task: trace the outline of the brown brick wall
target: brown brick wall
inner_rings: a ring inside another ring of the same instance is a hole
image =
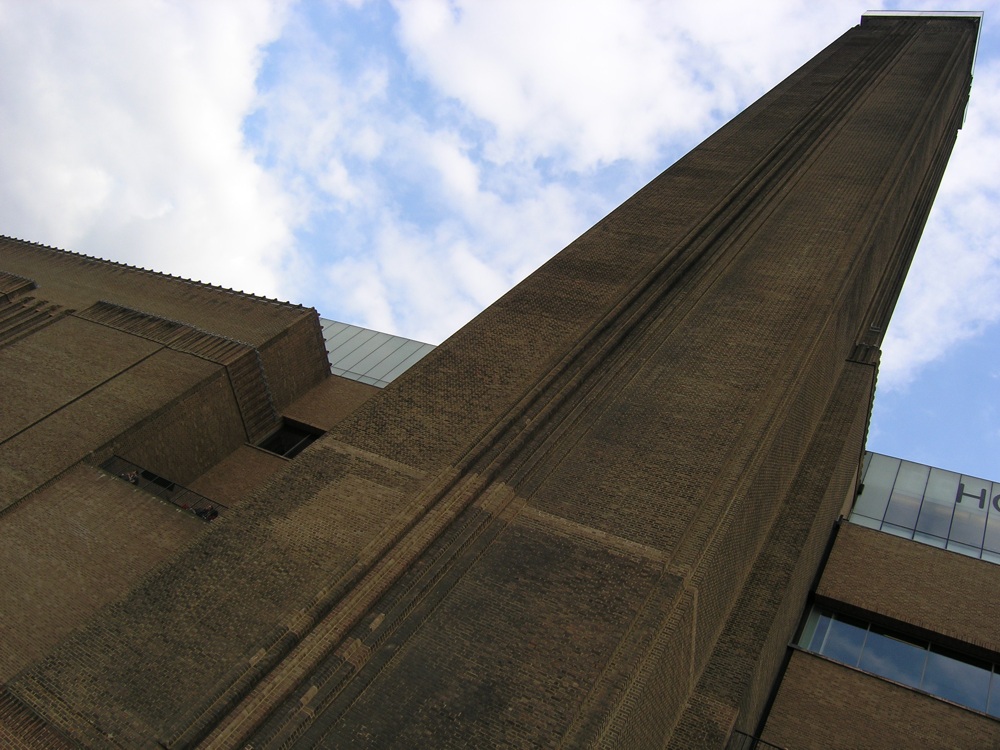
[[[998,569],[994,565],[849,523],[843,525],[817,590],[817,598],[895,622],[903,623],[965,643],[979,646],[995,653],[1000,651],[1000,604],[992,597],[983,595],[996,587]]]
[[[101,608],[129,591],[147,572],[166,559],[171,559],[204,531],[206,523],[90,466],[77,465],[3,518],[0,527],[0,627],[0,685],[11,679],[17,672],[46,655],[52,647]]]
[[[127,747],[152,736],[172,737],[205,709],[205,703],[243,676],[260,668],[258,651],[273,647],[280,652],[325,592],[330,597],[330,581],[339,581],[366,552],[365,545],[422,480],[418,472],[321,440],[290,462],[295,472],[279,471],[252,497],[210,525],[182,558],[160,568],[126,597],[105,610],[60,646],[59,657],[21,673],[9,689],[81,742],[96,725],[84,712],[101,705],[100,727],[116,734]],[[361,494],[366,502],[347,505],[338,498]],[[95,681],[80,679],[83,673],[107,675]],[[63,700],[73,709],[59,708]]]
[[[280,412],[296,399],[329,376],[329,365],[318,317],[313,311],[311,315],[303,315],[270,341],[260,347],[260,354],[276,410]]]
[[[1000,721],[971,711],[827,660],[820,656],[798,651],[793,654],[768,720],[763,736],[765,740],[788,750],[881,750],[885,748],[913,748],[949,750],[997,747],[1000,742]]]
[[[299,306],[276,302],[224,289],[43,246],[0,236],[0,269],[32,279],[38,286],[31,294],[75,310],[84,310],[99,300],[109,300],[109,291],[114,290],[110,301],[161,317],[180,321],[257,346],[262,345],[295,320],[312,312]]]
[[[800,471],[777,516],[775,523],[695,691],[679,722],[671,746],[676,748],[722,746],[733,728],[754,734],[798,622],[816,571],[824,553],[844,494],[853,488],[860,457],[874,372],[870,365],[852,364],[846,369],[835,398],[831,401]]]
[[[223,368],[216,365],[213,373],[152,415],[105,446],[98,453],[99,457],[115,454],[180,484],[187,485],[246,442],[246,433],[229,381]]]
[[[287,468],[288,460],[248,445],[242,445],[204,473],[189,485],[191,489],[231,507],[236,505],[249,496],[266,480],[278,471]],[[292,419],[327,431],[346,417],[366,401],[379,393],[379,388],[332,375],[312,388],[283,410],[283,414]]]
[[[248,445],[242,445],[188,485],[191,490],[229,507],[235,507],[256,490],[268,479],[277,472],[287,468],[288,459],[267,452],[262,449]]]
[[[159,348],[72,400],[0,444],[0,500],[4,506],[17,501],[49,479],[109,442],[135,424],[153,416],[182,394],[214,374],[218,366],[192,356]],[[109,338],[105,329],[86,339],[94,346],[95,354],[100,354],[110,341],[113,349],[118,348],[117,331]],[[133,346],[140,352],[147,351],[147,343],[143,340],[121,344],[131,351]],[[26,339],[13,346],[19,346],[32,339]],[[58,323],[45,330],[51,331]]]
[[[828,400],[838,367],[867,327],[874,297],[891,298],[899,278],[883,284],[885,273],[913,247],[906,233],[926,216],[935,171],[947,154],[967,79],[938,80],[954,47],[925,38],[883,48],[865,33],[826,72],[850,70],[857,87],[806,123],[815,129],[797,154],[810,168],[776,183],[756,172],[745,189],[765,191],[767,210],[754,206],[734,215],[716,206],[713,240],[732,250],[723,269],[709,247],[688,238],[684,291],[674,291],[669,262],[656,271],[644,265],[643,223],[675,219],[711,192],[710,169],[751,153],[755,136],[735,130],[740,150],[709,161],[707,152],[696,152],[529,279],[334,432],[340,438],[428,469],[440,465],[453,450],[458,468],[473,466],[509,479],[535,509],[611,536],[664,551],[676,571],[698,585],[697,618],[691,601],[663,602],[671,616],[653,624],[646,640],[631,644],[632,675],[646,684],[595,707],[596,712],[619,711],[607,733],[655,742],[668,730],[643,725],[637,705],[660,705],[653,680],[661,644],[684,642],[684,622],[694,622],[694,672],[703,664],[767,530],[771,506],[785,494],[819,413]],[[920,91],[862,97],[863,87],[902,53]],[[779,119],[762,130],[760,143],[806,110],[817,111],[815,78],[763,115]],[[865,143],[830,124],[845,114],[843,102],[852,102],[856,119],[892,122],[898,141]],[[625,267],[614,253],[628,250],[637,284],[603,324],[591,317],[610,296],[621,301]],[[381,671],[378,691],[420,690],[400,664]],[[585,332],[563,365],[548,369],[572,322]],[[952,104],[938,120],[908,115],[943,97]],[[493,714],[468,727],[468,732],[502,732],[503,720]],[[525,379],[524,398],[505,415],[489,409],[512,403]],[[464,481],[445,498],[483,491]],[[627,230],[611,224],[631,209],[636,211]],[[480,441],[473,449],[458,450],[462,434]],[[512,358],[498,363],[486,359],[504,348]],[[780,144],[795,154],[796,133]],[[845,487],[830,495],[834,513]],[[691,188],[698,177],[706,180],[705,191]],[[661,260],[667,231],[655,247]],[[434,618],[420,628],[434,630]]]
[[[331,376],[312,388],[283,410],[283,414],[290,418],[313,426],[323,430],[329,430],[352,413],[364,403],[380,393],[380,388],[337,376]]]
[[[93,324],[73,317],[65,317],[28,337],[0,349],[0,441],[5,441],[98,386],[156,351],[157,345],[119,332],[96,328]]]

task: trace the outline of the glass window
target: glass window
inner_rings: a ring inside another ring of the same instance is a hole
[[[884,520],[885,522],[911,529],[915,528],[930,468],[926,466],[910,462],[902,461],[891,493]]]
[[[946,547],[947,550],[971,557],[975,558],[979,558],[981,554],[981,550],[979,547],[975,547],[948,540]]]
[[[972,659],[960,654],[935,647],[932,647],[927,660],[922,686],[923,690],[950,701],[985,713],[991,677],[990,664]]]
[[[962,480],[957,489],[954,515],[950,535],[951,540],[972,546],[978,549],[982,547],[987,516],[987,510],[990,499],[991,483],[977,478],[963,476]]]
[[[852,523],[994,563],[1000,562],[1000,484],[977,478],[876,454],[866,453],[863,464],[864,491],[857,498],[849,518]]]
[[[988,504],[988,517],[984,541],[984,548],[993,552],[1000,553],[1000,484],[993,484],[991,488],[991,498]]]
[[[991,681],[987,713],[1000,718],[1000,674],[998,674],[994,665]]]
[[[950,539],[979,549],[983,546],[985,528],[987,517],[985,511],[956,506],[950,533]]]
[[[911,640],[888,632],[873,625],[870,629],[859,665],[860,669],[873,673],[912,687],[919,687],[928,651],[926,644]]]
[[[817,651],[820,651],[831,621],[831,615],[814,607],[810,612],[799,640],[799,644],[806,648]]]
[[[856,501],[852,512],[879,520],[883,518],[901,460],[878,454],[869,454],[871,457],[863,477],[863,490]]]
[[[908,539],[912,539],[914,534],[913,528],[898,526],[893,524],[883,523],[881,529],[881,531],[897,536]]]
[[[954,507],[953,500],[946,503],[926,498],[922,506],[916,529],[920,532],[942,538],[948,538]]]
[[[946,539],[917,531],[914,534],[913,539],[927,545],[934,546],[943,549],[946,547]]]
[[[1000,675],[995,664],[980,660],[849,617],[814,607],[807,618],[798,645],[837,661],[968,708],[1000,717]]]
[[[821,646],[820,653],[850,666],[857,666],[865,640],[867,632],[867,624],[859,620],[837,614],[830,623],[828,630]]]
[[[923,504],[917,526],[917,531],[942,538],[948,538],[955,502],[955,495],[959,481],[960,475],[938,469],[931,469],[928,477]]]
[[[956,497],[961,475],[940,469],[931,468],[925,493],[925,497],[944,504],[953,505]]]
[[[851,523],[873,529],[878,530],[881,528],[881,521],[852,512],[849,519]]]

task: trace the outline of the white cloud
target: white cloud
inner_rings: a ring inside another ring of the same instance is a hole
[[[497,137],[487,154],[496,161],[559,157],[572,169],[583,170],[620,159],[654,159],[662,148],[698,137],[756,96],[830,40],[828,29],[857,23],[861,3],[844,3],[835,11],[817,11],[815,3],[796,2],[746,3],[656,2],[650,0],[580,3],[573,0],[485,2],[479,1],[422,0],[395,4],[400,15],[400,40],[415,66],[441,90],[497,129]],[[767,44],[779,33],[782,44]]]
[[[292,262],[287,201],[243,144],[242,122],[255,104],[255,81],[263,47],[281,31],[282,5],[258,0],[203,3],[25,2],[7,0],[0,9],[0,133],[0,223],[5,234],[270,295],[288,294],[290,285],[282,277],[283,264]]]

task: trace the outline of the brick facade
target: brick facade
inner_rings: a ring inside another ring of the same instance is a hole
[[[890,624],[904,623],[916,633],[935,633],[938,640],[951,640],[980,647],[988,652],[1000,653],[1000,603],[983,593],[995,588],[998,570],[993,566],[955,553],[944,553],[938,549],[847,523],[841,530],[816,593],[817,601],[835,603],[846,612],[856,611]]]
[[[880,750],[884,748],[920,747],[929,750],[991,748],[1000,745],[1000,722],[882,679],[834,663],[812,654],[797,651],[792,656],[763,736],[766,741],[791,750]]]

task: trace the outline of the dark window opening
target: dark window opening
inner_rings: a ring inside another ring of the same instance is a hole
[[[294,457],[324,433],[320,430],[285,418],[277,431],[260,443],[259,447],[267,451],[290,459]]]
[[[226,507],[161,476],[117,456],[113,456],[101,464],[101,468],[121,480],[130,483],[138,489],[168,502],[185,511],[189,512],[205,521],[213,521]]]
[[[141,477],[152,483],[169,491],[174,491],[176,487],[176,484],[147,470],[143,470],[141,473]]]

